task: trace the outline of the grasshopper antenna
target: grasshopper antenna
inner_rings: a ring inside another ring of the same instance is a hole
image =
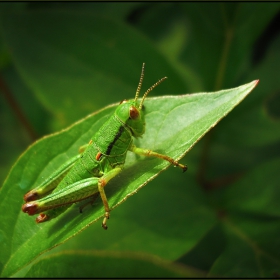
[[[144,94],[141,101],[139,108],[140,109],[142,108],[144,101],[149,92],[150,92],[157,86],[166,79],[168,78],[166,77],[164,77],[162,78],[148,89]],[[140,80],[141,82],[141,79]]]
[[[135,100],[135,105],[138,98],[142,85],[144,76],[144,73],[145,63],[142,64],[142,69],[140,77],[140,80],[136,91]]]

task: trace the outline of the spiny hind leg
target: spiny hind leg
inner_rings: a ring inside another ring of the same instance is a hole
[[[48,221],[58,216],[67,210],[72,204],[68,204],[60,207],[45,211],[44,213],[41,213],[37,216],[36,221],[37,223],[41,223],[47,221]],[[78,207],[81,214],[83,210],[88,204],[92,205],[96,199],[99,195],[98,191],[97,193],[91,196],[90,198],[86,199],[87,201],[82,204],[82,205]]]
[[[102,227],[105,229],[107,229],[108,228],[106,223],[110,216],[109,211],[110,213],[110,210],[107,198],[105,193],[104,188],[110,180],[120,173],[122,169],[118,167],[111,170],[105,174],[99,179],[98,184],[98,189],[104,206],[105,212],[104,218],[102,223]]]
[[[98,183],[100,178],[94,177],[81,180],[67,186],[61,189],[56,192],[53,192],[47,196],[41,199],[25,203],[22,207],[22,211],[30,215],[38,214],[41,213],[36,220],[39,223],[49,220],[56,217],[66,210],[70,205],[74,203],[88,198],[99,192],[98,191]]]
[[[60,207],[45,211],[44,213],[40,213],[36,218],[36,222],[39,223],[40,223],[51,220],[51,219],[55,218],[67,210],[72,204],[68,204]],[[96,193],[87,199],[84,200],[86,200],[79,208],[80,213],[82,213],[84,208],[88,205],[92,205],[96,199],[99,195],[98,191],[97,193]]]
[[[100,178],[93,177],[76,182],[72,184],[57,192],[52,193],[46,197],[36,201],[29,202],[23,205],[22,211],[29,214],[29,215],[33,215],[37,213],[42,213],[36,218],[37,223],[41,223],[56,217],[66,210],[71,204],[85,199],[95,195],[99,193],[101,197],[104,206],[105,212],[104,218],[102,222],[102,227],[107,230],[107,225],[106,223],[109,218],[109,214],[110,210],[107,198],[105,193],[104,188],[110,180],[116,176],[122,169],[118,167],[111,170],[105,174]],[[58,208],[57,210],[51,208]]]

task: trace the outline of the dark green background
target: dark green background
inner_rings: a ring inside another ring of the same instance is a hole
[[[109,104],[134,96],[139,78],[142,62],[147,63],[143,88],[147,88],[164,75],[169,78],[150,95],[174,95],[232,88],[259,78],[260,84],[245,100],[203,138],[187,155],[183,160],[190,168],[184,177],[177,169],[169,168],[146,187],[113,211],[109,234],[100,229],[100,224],[96,223],[57,249],[60,253],[38,263],[30,270],[28,276],[66,277],[70,266],[73,270],[71,276],[100,277],[110,271],[110,276],[187,276],[216,275],[224,277],[272,277],[280,275],[280,218],[280,175],[279,171],[280,105],[280,68],[279,3],[49,3],[0,3],[0,22],[1,26],[0,55],[1,74],[0,79],[1,162],[0,175],[3,183],[12,165],[23,151],[38,138],[66,127],[89,114]],[[173,214],[175,209],[182,211],[193,208],[192,223],[188,225]],[[149,236],[150,248],[146,252],[136,238]],[[189,236],[180,235],[180,225],[189,226]],[[172,249],[183,243],[186,251],[180,255]],[[143,225],[143,231],[132,231],[135,221]],[[167,208],[164,214],[155,212],[159,203]],[[157,230],[157,223],[164,224],[169,230],[165,232]],[[170,195],[174,192],[180,193],[180,203]],[[62,262],[58,275],[52,266]],[[146,227],[151,215],[154,225]],[[127,213],[135,212],[133,221]],[[10,209],[3,209],[2,216]],[[173,192],[163,191],[171,187]],[[26,271],[21,271],[19,275],[24,276]],[[186,208],[181,208],[185,200]],[[114,235],[114,242],[109,235]]]

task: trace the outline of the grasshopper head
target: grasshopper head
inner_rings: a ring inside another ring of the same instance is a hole
[[[131,132],[134,137],[139,137],[144,134],[145,130],[145,120],[143,111],[136,105],[135,104],[134,100],[129,100],[131,101],[123,100],[117,108],[115,113],[118,118]]]
[[[142,70],[139,82],[134,100],[123,100],[117,108],[115,114],[116,112],[116,115],[125,126],[129,128],[131,132],[134,137],[138,137],[142,136],[145,132],[145,119],[143,109],[142,111],[144,101],[149,92],[151,91],[164,80],[168,77],[165,77],[161,79],[147,90],[144,94],[140,102],[140,104],[138,104],[137,100],[140,92],[144,76],[144,69],[145,63],[143,63],[142,68]]]

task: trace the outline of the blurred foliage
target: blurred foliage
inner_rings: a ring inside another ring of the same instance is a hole
[[[30,2],[26,3],[0,3],[0,60],[1,156],[0,174],[2,183],[10,168],[19,156],[31,143],[45,135],[65,127],[106,105],[134,96],[142,63],[146,62],[144,90],[164,75],[169,77],[165,83],[153,91],[152,95],[172,95],[232,88],[260,78],[259,86],[236,108],[204,137],[184,158],[189,167],[187,175],[181,176],[176,169],[170,168],[119,207],[114,210],[108,232],[101,231],[99,223],[95,223],[67,242],[53,250],[31,267],[27,276],[69,277],[69,266],[88,263],[92,272],[91,276],[86,268],[84,275],[78,274],[72,276],[101,277],[101,263],[104,271],[111,271],[110,276],[188,276],[253,277],[280,277],[279,233],[280,229],[279,181],[280,153],[280,62],[279,3],[76,3]],[[171,208],[190,216],[191,224],[186,223],[167,211]],[[31,233],[37,225],[31,222],[13,234]],[[58,259],[62,264],[59,276],[51,274]],[[26,276],[27,267],[12,276]],[[165,205],[166,211],[160,213],[157,209],[157,205]],[[147,274],[136,272],[137,262]],[[2,237],[6,228],[0,228],[0,242],[5,243]],[[80,256],[73,260],[72,253],[79,252]],[[181,224],[190,229],[181,232]],[[23,201],[18,201],[18,212]],[[139,231],[138,223],[143,225]]]

